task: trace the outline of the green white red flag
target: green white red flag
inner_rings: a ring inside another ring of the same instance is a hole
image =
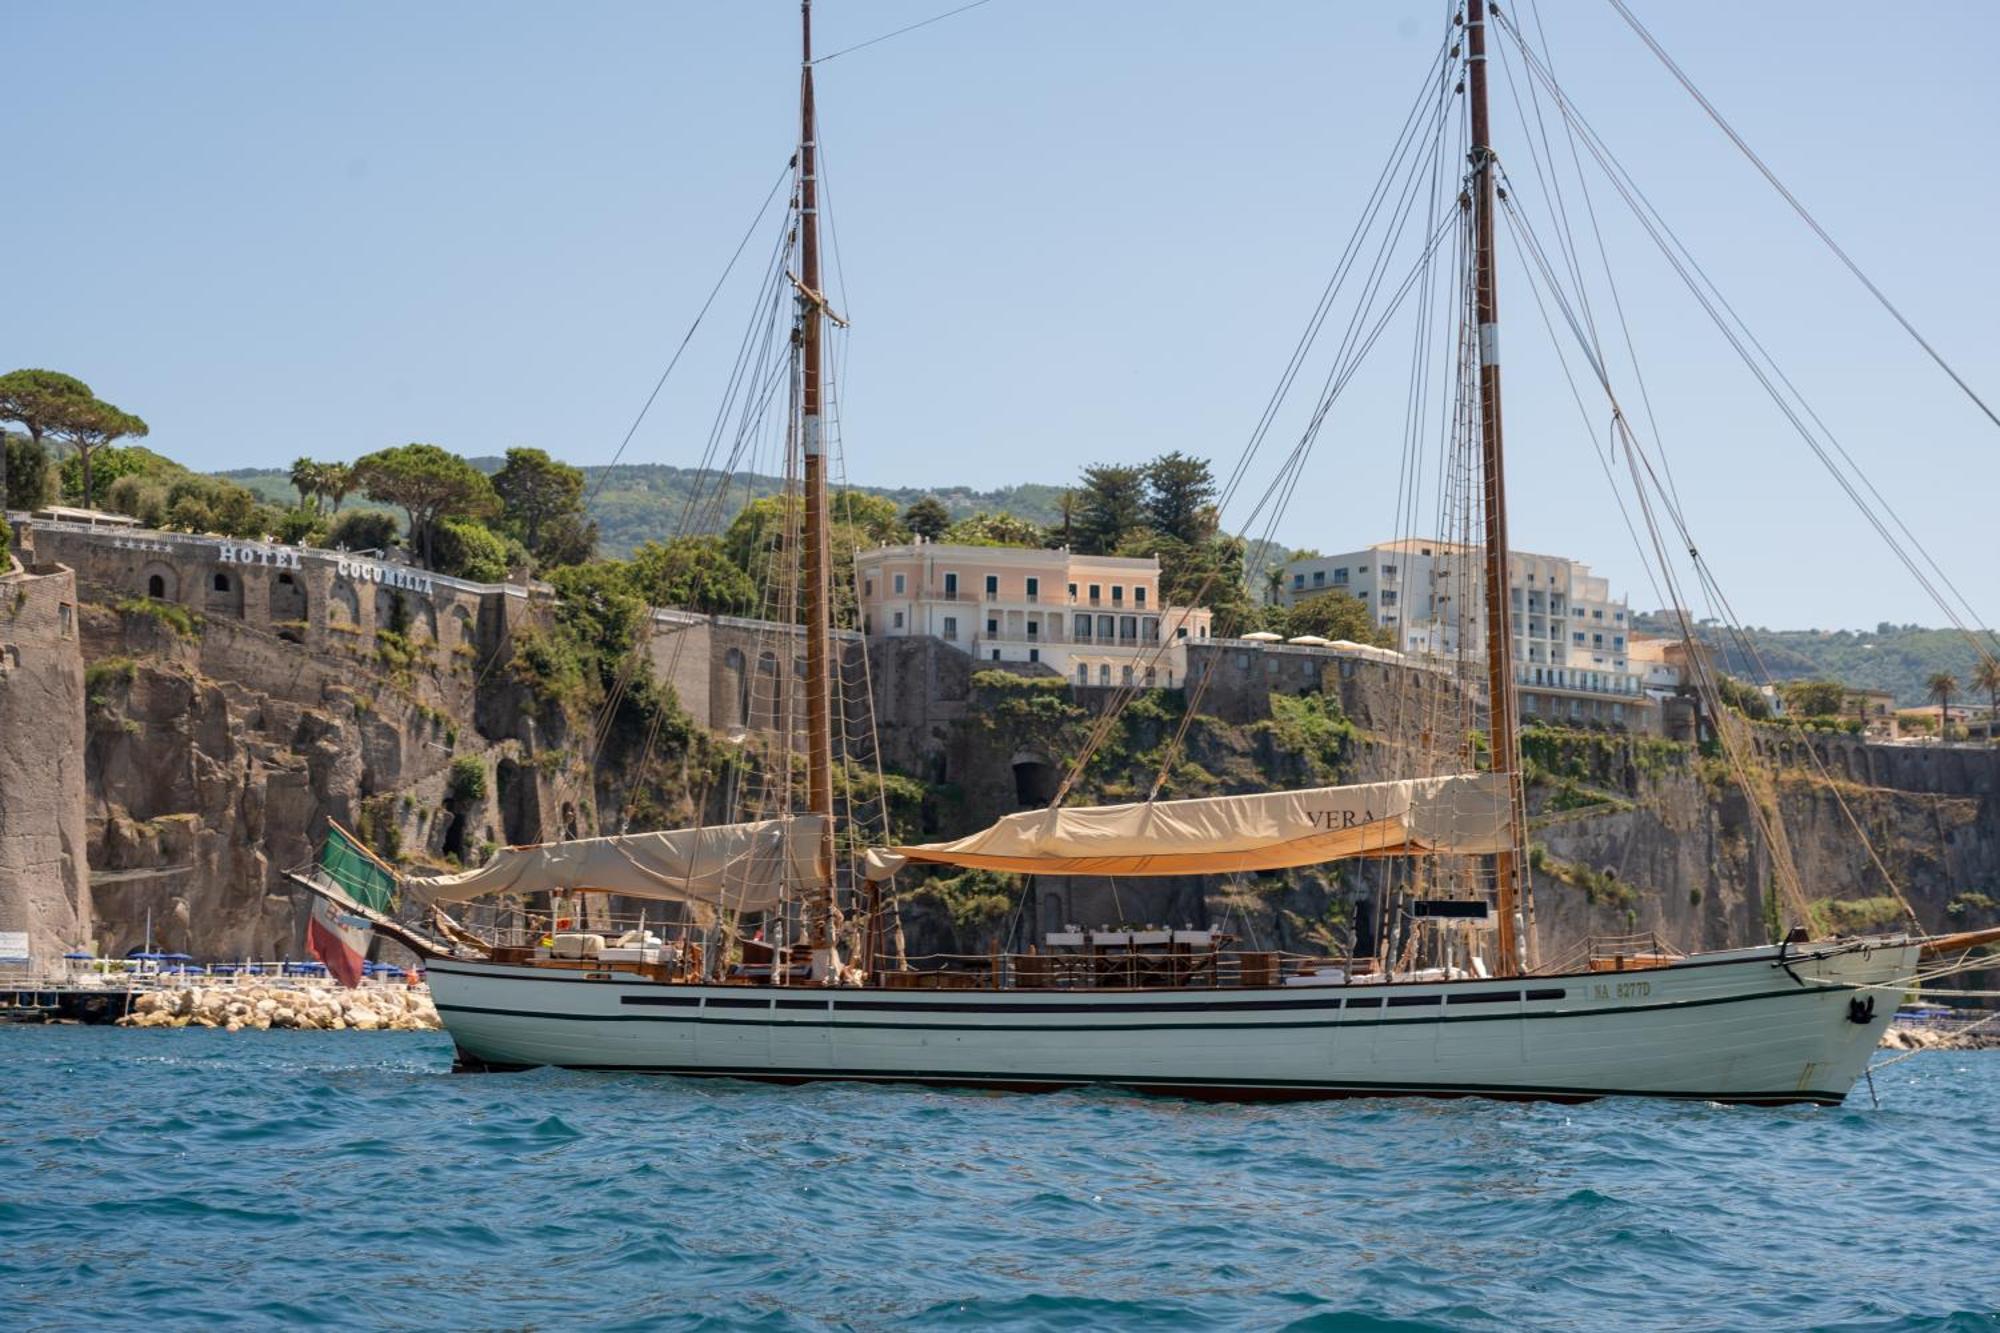
[[[379,913],[387,913],[394,899],[397,885],[395,874],[339,825],[331,823],[313,878],[328,884],[354,903]],[[342,905],[336,898],[321,894],[314,899],[307,930],[307,948],[341,984],[351,988],[361,984],[374,929],[367,918]]]

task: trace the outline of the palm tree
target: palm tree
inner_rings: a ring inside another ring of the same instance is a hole
[[[318,495],[329,501],[331,512],[337,514],[346,496],[358,486],[358,479],[352,466],[336,462],[319,465]]]
[[[322,465],[307,457],[300,457],[292,464],[289,475],[290,482],[299,493],[299,507],[304,508],[310,505],[316,512],[318,508],[318,496],[323,470]]]
[[[1939,736],[1941,740],[1949,740],[1949,710],[1951,701],[1959,691],[1959,684],[1955,677],[1947,672],[1938,672],[1929,677],[1926,683],[1926,694],[1938,703],[1940,710]]]
[[[2000,739],[2000,658],[1983,655],[1973,675],[1974,686],[1989,693],[1990,710],[1988,715],[1987,734],[1989,740]]]

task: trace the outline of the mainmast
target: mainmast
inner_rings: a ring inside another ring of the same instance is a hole
[[[803,562],[806,657],[808,811],[825,817],[826,829],[816,866],[818,881],[813,887],[819,899],[808,912],[808,945],[813,950],[815,979],[824,979],[832,962],[834,911],[831,681],[830,677],[831,565],[823,416],[823,336],[825,313],[821,282],[817,208],[816,140],[811,32],[811,0],[802,0],[802,57],[799,165],[800,256],[798,334],[801,374],[800,433],[803,462]]]
[[[1520,854],[1525,845],[1525,818],[1520,790],[1517,705],[1512,680],[1511,596],[1502,427],[1494,216],[1496,200],[1495,155],[1491,145],[1488,106],[1486,38],[1486,0],[1467,0],[1466,16],[1469,81],[1475,283],[1485,543],[1485,592],[1492,770],[1505,778],[1508,790],[1510,847],[1494,857],[1498,927],[1498,967],[1503,976],[1523,972],[1522,924],[1526,917]]]

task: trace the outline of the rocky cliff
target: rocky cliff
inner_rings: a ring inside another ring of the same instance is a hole
[[[32,965],[44,966],[75,945],[89,942],[92,909],[86,850],[83,715],[85,669],[77,632],[77,597],[73,575],[61,567],[24,567],[0,550],[0,698],[0,932],[26,934]]]
[[[693,724],[664,690],[636,691],[599,732],[557,663],[444,653],[421,634],[337,639],[335,651],[315,651],[243,622],[108,596],[80,611],[80,645],[90,679],[63,725],[81,734],[47,751],[85,754],[88,782],[72,797],[51,796],[44,840],[0,838],[55,866],[65,846],[88,844],[101,949],[124,950],[152,929],[156,943],[209,956],[300,954],[306,903],[279,872],[308,859],[328,817],[353,827],[384,853],[421,865],[475,862],[496,844],[726,817],[783,769],[784,754],[767,732],[721,738]],[[1536,901],[1548,958],[1594,936],[1650,932],[1684,950],[1764,938],[1772,918],[1772,858],[1754,809],[1780,812],[1820,925],[1839,929],[1894,923],[1898,910],[1883,871],[1934,929],[1986,923],[2000,910],[2000,751],[1890,749],[1838,737],[1807,744],[1775,732],[1761,737],[1749,791],[1715,756],[1661,740],[1538,730],[1528,735]],[[1301,653],[1262,659],[1231,651],[1249,663],[1182,717],[1182,694],[1146,693],[1112,727],[1077,790],[1093,802],[1142,798],[1175,735],[1182,735],[1169,795],[1194,795],[1405,776],[1414,759],[1408,719],[1449,714],[1449,682],[1402,667]],[[942,643],[894,639],[871,649],[865,695],[846,694],[854,733],[873,718],[895,837],[951,837],[1049,798],[1106,700],[1050,677],[986,671]],[[1132,921],[1223,925],[1255,945],[1341,951],[1385,868],[1341,866],[1235,879],[1111,883],[1078,879],[1019,884],[979,873],[906,877],[899,887],[909,953],[977,952],[1069,923]],[[42,756],[10,743],[5,791],[53,789]],[[843,792],[873,802],[873,754],[862,755]],[[61,895],[77,911],[89,890],[76,883]],[[36,714],[64,712],[57,696]]]

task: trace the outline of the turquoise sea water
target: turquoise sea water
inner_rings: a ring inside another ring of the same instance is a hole
[[[451,1076],[448,1040],[432,1034],[271,1033],[0,1027],[0,1328],[291,1326],[562,1328],[1347,1328],[1999,1328],[2000,1054],[1924,1054],[1883,1071],[1879,1111],[1862,1088],[1844,1109],[1759,1110],[1617,1100],[1574,1107],[1399,1100],[1221,1107],[1109,1093],[1030,1096],[828,1085],[798,1089],[563,1072]]]

